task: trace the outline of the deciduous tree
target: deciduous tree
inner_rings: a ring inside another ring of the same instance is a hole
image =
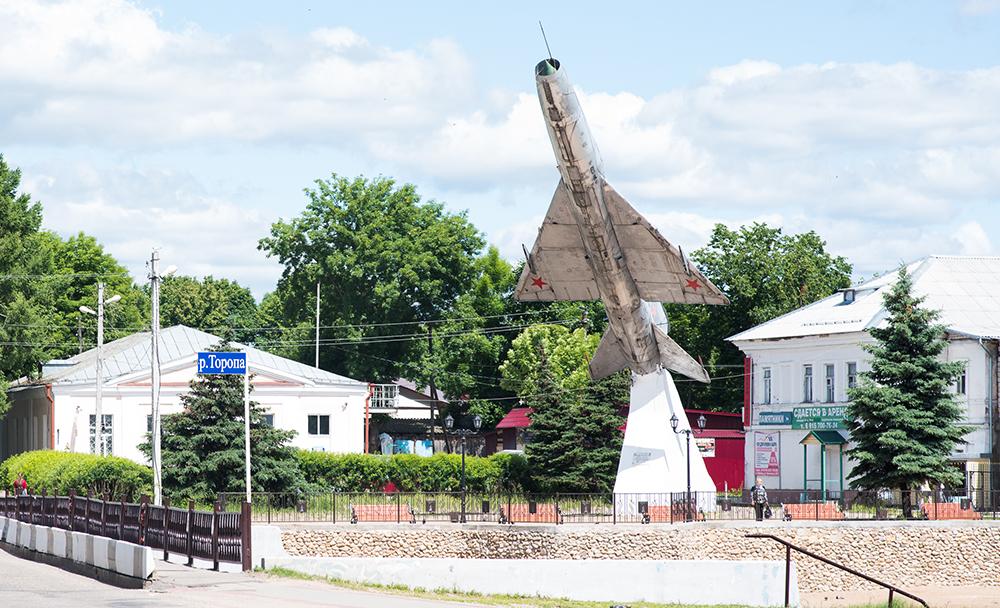
[[[414,358],[411,352],[422,322],[442,318],[476,277],[475,260],[485,242],[463,213],[448,213],[440,202],[422,201],[414,186],[383,177],[347,179],[333,174],[329,179],[316,181],[315,188],[305,190],[309,200],[304,212],[294,220],[274,223],[270,236],[260,240],[259,248],[280,261],[285,267],[272,308],[287,328],[305,325],[314,313],[316,281],[325,286],[321,309],[322,325],[337,326],[324,332],[324,338],[335,341],[321,351],[321,367],[356,378],[389,382],[402,375]],[[297,359],[312,360],[312,345],[307,343],[298,350]],[[365,338],[365,343],[351,343]]]
[[[711,376],[719,379],[707,386],[684,379],[678,379],[678,389],[686,406],[737,411],[742,403],[742,353],[725,338],[822,298],[850,285],[851,266],[843,257],[830,255],[824,241],[813,231],[788,236],[779,228],[755,223],[733,230],[721,224],[715,226],[709,244],[691,253],[691,258],[714,284],[727,294],[731,302],[729,306],[700,306],[666,305],[671,336],[706,367]]]

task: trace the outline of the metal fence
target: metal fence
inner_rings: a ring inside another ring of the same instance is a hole
[[[210,560],[217,571],[220,562],[241,563],[243,570],[251,569],[250,525],[251,521],[249,503],[236,503],[236,511],[224,511],[222,503],[216,503],[212,511],[195,510],[193,502],[189,502],[186,508],[171,507],[168,499],[163,506],[151,505],[145,496],[137,503],[81,496],[49,496],[44,495],[0,497],[0,513],[22,522],[80,532],[129,542],[163,550],[163,559],[167,560],[172,553],[186,556],[188,565],[193,565],[195,558]]]
[[[751,521],[757,518],[748,491],[728,493],[700,492],[662,494],[532,494],[409,492],[379,493],[254,493],[251,507],[252,521],[272,523],[386,523],[413,524],[439,522],[464,523],[614,524],[675,523],[691,521]],[[767,490],[772,519],[799,520],[889,520],[906,518],[904,497],[897,492],[784,490]],[[910,517],[920,519],[1000,519],[1000,492],[955,495],[944,492],[912,491],[909,496]],[[225,506],[243,498],[243,494],[219,494],[219,501]]]

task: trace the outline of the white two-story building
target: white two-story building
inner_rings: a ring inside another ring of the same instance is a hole
[[[853,446],[846,425],[847,390],[858,382],[859,374],[869,369],[868,355],[861,346],[874,341],[867,330],[884,325],[887,316],[882,297],[897,278],[895,270],[728,338],[746,354],[750,378],[744,413],[747,430],[745,479],[748,488],[759,475],[770,488],[799,489],[825,489],[835,495],[850,484],[848,478],[853,465],[844,452]],[[948,345],[942,357],[965,363],[965,372],[953,388],[966,410],[966,423],[973,429],[952,455],[957,467],[970,471],[985,471],[991,462],[999,463],[997,439],[998,339],[1000,335],[1000,257],[932,256],[908,265],[916,295],[926,297],[925,307],[941,310],[939,322],[945,326]],[[988,483],[987,474],[969,476],[975,484]]]
[[[253,390],[250,398],[262,405],[272,426],[297,432],[291,444],[307,450],[363,453],[365,444],[365,407],[370,385],[249,347],[233,344],[246,352]],[[13,407],[0,422],[0,459],[28,450],[53,449],[77,452],[95,452],[96,348],[68,359],[44,364],[40,378],[14,382],[7,393]],[[149,332],[141,332],[106,344],[102,350],[103,371],[102,412],[105,422],[105,451],[145,463],[146,459],[137,448],[151,429],[151,342]],[[209,350],[221,340],[216,336],[184,326],[175,326],[162,330],[160,339],[161,383],[161,415],[180,412],[183,408],[180,399],[196,376],[197,352]]]

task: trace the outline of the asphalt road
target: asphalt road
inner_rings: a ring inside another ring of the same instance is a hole
[[[96,606],[120,608],[140,607],[187,608],[274,608],[319,606],[342,608],[434,608],[442,606],[440,602],[384,594],[342,589],[325,583],[273,578],[264,575],[202,571],[162,562],[157,562],[158,572],[152,588],[143,590],[123,590],[46,565],[20,559],[0,550],[0,594],[4,605],[77,608]],[[449,607],[480,608],[477,604],[447,603]]]

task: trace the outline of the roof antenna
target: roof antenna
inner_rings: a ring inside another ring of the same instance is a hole
[[[541,20],[538,21],[539,25],[548,54],[550,62],[550,64],[553,60],[552,54],[548,44],[547,40]]]

